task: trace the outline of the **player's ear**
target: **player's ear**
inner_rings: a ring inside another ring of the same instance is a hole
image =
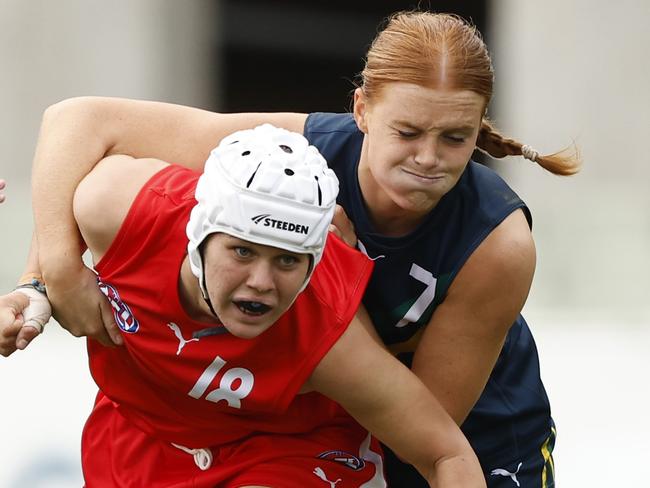
[[[359,130],[366,134],[367,134],[367,103],[365,95],[362,88],[355,88],[353,99],[353,113],[355,121]]]

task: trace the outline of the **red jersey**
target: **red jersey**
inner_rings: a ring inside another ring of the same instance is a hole
[[[304,433],[346,415],[337,404],[317,393],[297,394],[320,361],[346,329],[358,307],[372,270],[372,262],[333,235],[329,236],[325,252],[306,289],[298,297],[292,307],[271,327],[254,339],[243,339],[227,334],[203,336],[197,332],[215,325],[191,320],[181,305],[178,292],[179,272],[186,255],[187,241],[185,227],[195,202],[194,193],[199,174],[178,166],[170,166],[155,174],[140,191],[109,250],[96,266],[101,287],[113,305],[115,318],[123,333],[125,347],[107,348],[92,340],[88,341],[91,372],[100,389],[117,407],[123,416],[144,432],[164,441],[191,447],[216,446],[242,439],[253,433]]]

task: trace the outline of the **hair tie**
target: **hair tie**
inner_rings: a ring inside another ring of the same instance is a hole
[[[528,145],[522,145],[521,148],[522,156],[527,159],[531,161],[536,162],[537,159],[539,155],[539,153],[530,146]]]

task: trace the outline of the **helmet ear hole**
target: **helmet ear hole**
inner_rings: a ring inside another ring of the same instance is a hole
[[[284,171],[285,175],[290,176],[294,175],[295,174],[293,170],[289,168],[285,168]]]

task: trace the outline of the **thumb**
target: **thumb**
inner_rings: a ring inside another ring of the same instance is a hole
[[[336,225],[332,224],[330,224],[328,230],[336,235],[341,239],[342,239],[342,235],[340,230]]]
[[[26,348],[32,340],[40,334],[39,330],[33,326],[29,325],[24,325],[18,333],[16,340],[16,348],[22,350]]]

